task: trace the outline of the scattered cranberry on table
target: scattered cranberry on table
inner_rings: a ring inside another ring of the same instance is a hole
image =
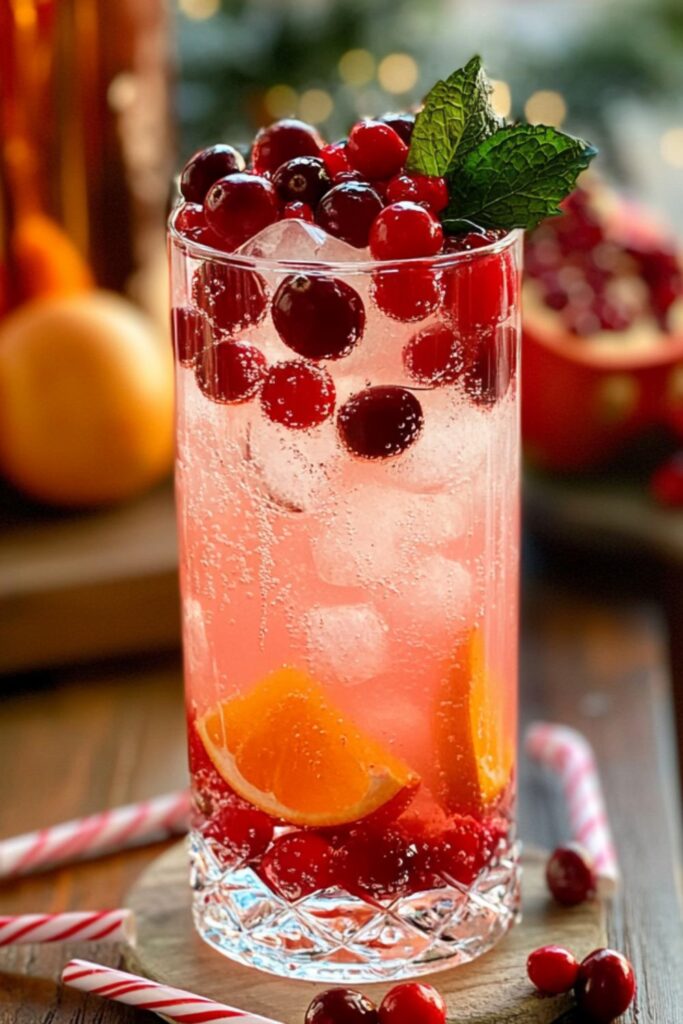
[[[447,1012],[446,1004],[441,994],[432,985],[416,982],[409,982],[395,985],[382,999],[379,1009],[379,1024],[445,1024]]]
[[[379,1018],[376,1006],[368,997],[356,990],[349,988],[333,988],[324,991],[315,996],[307,1008],[305,1015],[305,1024],[378,1024]]]
[[[635,976],[632,965],[621,953],[608,949],[598,949],[585,958],[580,965],[575,986],[575,992],[578,1008],[597,1024],[608,1024],[621,1015],[632,1003],[636,990]]]
[[[546,866],[546,878],[549,890],[556,901],[565,906],[577,905],[594,896],[596,891],[596,876],[587,852],[577,844],[572,843],[564,847],[558,847],[551,855]]]
[[[579,969],[579,964],[572,952],[558,945],[549,945],[537,949],[530,953],[527,960],[527,973],[530,980],[539,991],[546,995],[554,995],[568,992],[573,988],[576,981]]]

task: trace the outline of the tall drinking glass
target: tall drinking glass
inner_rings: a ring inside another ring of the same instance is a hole
[[[286,223],[282,246],[264,256],[225,255],[182,238],[171,223],[170,242],[177,385],[177,491],[189,748],[195,811],[190,846],[195,925],[203,939],[233,960],[291,977],[340,982],[406,978],[471,960],[492,946],[513,923],[519,899],[514,819],[518,608],[518,379],[520,235],[516,232],[482,248],[407,262],[297,262],[296,232]]]

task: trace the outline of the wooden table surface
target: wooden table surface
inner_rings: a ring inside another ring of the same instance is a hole
[[[683,1020],[683,933],[680,898],[680,831],[666,637],[662,619],[655,607],[637,599],[594,598],[542,582],[527,588],[524,619],[522,687],[523,717],[564,721],[580,728],[595,743],[625,881],[609,914],[610,942],[632,959],[639,979],[638,1006],[623,1018],[628,1023],[674,1024]],[[0,835],[7,836],[179,787],[186,781],[181,681],[178,659],[170,655],[167,659],[40,673],[4,689],[0,707]],[[117,948],[66,944],[54,947],[19,947],[0,950],[0,1024],[84,1024],[143,1020],[143,1014],[59,988],[55,980],[66,959],[76,956],[117,964]],[[119,905],[132,881],[163,846],[156,846],[0,886],[0,913],[104,908]],[[549,845],[565,837],[567,829],[553,786],[532,767],[521,762],[521,832],[524,839]]]

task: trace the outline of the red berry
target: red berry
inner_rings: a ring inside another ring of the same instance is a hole
[[[351,168],[346,151],[346,142],[340,142],[324,146],[320,154],[326,166],[328,172],[331,177],[343,172],[350,171]]]
[[[331,234],[358,248],[367,247],[371,225],[382,208],[382,199],[370,185],[351,181],[347,181],[336,185],[324,195],[317,208],[316,219],[319,225]]]
[[[260,867],[260,873],[271,888],[289,901],[295,901],[327,887],[332,883],[331,861],[332,850],[328,842],[320,836],[309,832],[296,832],[284,835],[275,841],[262,860]]]
[[[183,169],[180,179],[180,191],[187,201],[194,204],[202,204],[211,186],[221,178],[244,170],[245,163],[240,153],[229,145],[218,144],[197,152],[190,158]]]
[[[369,179],[385,179],[397,174],[405,162],[409,148],[397,132],[388,124],[371,120],[366,120],[356,123],[349,134],[347,146],[348,157],[352,167],[360,171]]]
[[[223,244],[221,239],[208,227],[204,213],[203,206],[185,202],[177,211],[174,218],[174,225],[177,231],[185,238],[193,242],[215,248],[221,248]]]
[[[346,182],[359,182],[365,184],[370,184],[360,171],[350,169],[336,173],[333,177],[334,185]],[[379,195],[381,193],[377,182],[373,182],[372,186]]]
[[[398,832],[387,830],[380,832],[365,831],[361,829],[347,838],[336,851],[335,862],[338,884],[351,893],[370,900],[389,899],[404,895],[410,891],[412,875],[418,865],[417,852],[414,846]]]
[[[442,177],[413,174],[412,179],[417,189],[417,197],[416,201],[425,205],[435,213],[441,212],[448,204],[449,198],[446,180]]]
[[[373,258],[386,260],[412,258],[416,258],[435,255],[441,248],[443,240],[443,232],[440,222],[433,213],[424,207],[412,202],[405,201],[392,204],[386,207],[378,214],[371,228],[369,242]]]
[[[440,835],[438,843],[434,848],[433,866],[436,872],[448,882],[455,882],[465,885],[470,885],[490,860],[492,851],[490,847],[488,835],[480,822],[467,815],[454,817],[449,828]]]
[[[586,851],[577,844],[572,844],[557,848],[551,855],[546,866],[546,878],[549,890],[556,901],[564,906],[572,906],[583,902],[596,893],[596,877]]]
[[[197,307],[206,314],[213,325],[218,329],[229,333],[258,323],[266,313],[268,296],[264,280],[260,275],[252,271],[235,267],[222,263],[204,262],[195,271],[192,284],[193,299]]]
[[[387,124],[393,128],[407,146],[410,145],[411,140],[415,123],[415,115],[410,113],[386,113],[377,119],[382,123]]]
[[[323,146],[322,138],[313,127],[299,120],[293,119],[283,119],[263,128],[257,134],[252,149],[252,164],[257,174],[276,171],[282,163],[299,156],[318,156]]]
[[[386,187],[386,200],[391,203],[395,203],[405,201],[410,201],[417,202],[419,193],[417,185],[414,179],[407,174],[399,174],[390,179]]]
[[[418,383],[434,387],[452,383],[458,379],[462,371],[464,363],[462,343],[451,327],[441,323],[434,323],[422,329],[412,337],[403,350],[403,363],[410,377]]]
[[[206,823],[206,819],[211,817],[225,801],[235,795],[229,786],[218,773],[209,757],[193,720],[188,718],[188,756],[191,779],[194,808],[196,812],[192,827],[201,827]]]
[[[204,343],[204,331],[208,325],[205,317],[195,309],[188,307],[176,307],[172,309],[171,319],[175,350],[178,359],[182,366],[190,367],[194,365],[197,356],[202,350]]]
[[[367,388],[351,396],[339,410],[337,421],[338,432],[346,448],[354,454],[367,459],[385,458],[400,454],[414,442],[422,429],[424,419],[421,406],[417,398],[407,389],[396,386],[378,386]]]
[[[580,965],[575,986],[575,993],[579,1009],[587,1014],[595,1024],[608,1024],[623,1013],[631,1004],[635,995],[636,987],[635,975],[631,964],[621,953],[608,949],[598,949],[585,958]]]
[[[379,1008],[379,1016],[380,1024],[445,1024],[447,1011],[446,1004],[441,994],[432,985],[415,982],[408,982],[394,986],[384,997]]]
[[[244,341],[225,340],[213,345],[207,345],[197,360],[195,371],[197,382],[202,392],[213,401],[221,403],[240,403],[248,400],[255,395],[266,370],[267,364],[264,354],[256,347]]]
[[[365,311],[361,298],[351,286],[338,279],[301,274],[287,276],[278,287],[272,302],[272,316],[275,327],[285,344],[299,355],[315,360],[340,358],[348,354],[362,336],[365,323]]]
[[[516,332],[510,328],[502,326],[495,329],[478,329],[463,338],[464,365],[463,382],[469,396],[476,404],[491,405],[506,394],[511,380],[516,370]]]
[[[560,946],[549,945],[537,949],[529,954],[527,961],[527,975],[534,986],[542,993],[548,995],[555,995],[570,991],[573,987],[576,981],[579,968],[579,963],[570,951]]]
[[[222,853],[234,861],[245,862],[260,856],[267,848],[272,840],[274,824],[272,818],[234,794],[228,800],[222,803],[207,822],[201,828],[202,835],[218,844]]]
[[[675,507],[683,507],[683,452],[678,452],[659,467],[652,476],[650,483],[650,489],[652,494],[660,504]]]
[[[511,262],[509,252],[466,259],[445,271],[445,310],[460,331],[467,333],[478,327],[491,327],[508,316],[510,309],[516,300],[517,276]]]
[[[310,223],[314,223],[314,215],[313,211],[309,205],[303,202],[296,201],[284,204],[282,215],[283,219],[299,219]]]
[[[450,236],[446,240],[444,246],[444,251],[449,252],[462,252],[471,251],[488,246],[502,239],[508,233],[503,229],[480,229]]]
[[[279,211],[278,196],[272,183],[263,177],[247,173],[236,173],[218,180],[210,189],[204,203],[205,216],[209,227],[218,234],[231,249],[238,247],[265,227],[277,220]]]
[[[373,276],[372,293],[375,303],[383,313],[392,318],[404,322],[420,321],[439,308],[443,295],[441,275],[427,267],[413,265],[375,273]]]
[[[305,1015],[305,1024],[378,1024],[378,1014],[374,1003],[367,997],[358,991],[348,988],[327,989],[316,995],[308,1006]]]
[[[266,416],[272,421],[294,429],[305,429],[319,425],[331,415],[334,409],[335,391],[331,376],[323,368],[309,365],[302,361],[297,360],[276,364],[270,368],[261,389],[261,406]]]
[[[322,159],[315,157],[304,156],[293,158],[280,166],[273,175],[272,182],[283,202],[299,201],[315,206],[323,194],[332,187],[331,178]]]

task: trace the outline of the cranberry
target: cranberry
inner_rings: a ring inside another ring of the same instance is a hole
[[[249,804],[236,795],[232,795],[229,799],[221,804],[209,820],[200,828],[203,836],[213,840],[218,844],[220,849],[232,859],[242,862],[248,861],[260,856],[267,848],[272,840],[274,823],[268,815]]]
[[[276,171],[286,161],[299,156],[318,156],[323,146],[322,138],[313,127],[299,120],[293,119],[283,119],[263,128],[257,134],[252,149],[252,164],[257,174]]]
[[[587,1014],[595,1024],[608,1024],[623,1013],[631,1004],[635,995],[636,987],[635,975],[631,964],[621,953],[608,949],[598,949],[585,958],[580,965],[575,986],[575,993],[579,1009]]]
[[[417,201],[429,207],[434,213],[438,213],[445,209],[448,204],[449,199],[447,181],[442,177],[413,174],[412,179],[416,185],[418,192]]]
[[[266,416],[272,421],[294,429],[304,429],[316,426],[325,421],[334,412],[335,390],[331,376],[321,367],[311,366],[299,360],[275,364],[269,371],[261,388],[261,406]]]
[[[445,1024],[447,1011],[446,1004],[441,994],[432,985],[415,982],[408,982],[394,986],[384,997],[379,1008],[379,1016],[380,1024]]]
[[[180,191],[187,201],[194,204],[202,204],[211,186],[221,178],[244,170],[245,163],[240,153],[231,146],[223,144],[218,144],[197,152],[190,158],[183,169],[180,179]]]
[[[392,204],[386,207],[378,214],[371,228],[369,242],[372,255],[377,259],[396,259],[415,258],[435,255],[441,248],[443,240],[443,232],[440,222],[432,212],[424,207],[415,203],[406,201]]]
[[[272,180],[277,191],[284,202],[299,201],[315,206],[324,193],[332,187],[331,178],[322,159],[315,157],[302,156],[293,158],[281,165],[274,174]]]
[[[223,243],[221,239],[208,227],[202,206],[190,203],[184,203],[175,214],[174,224],[177,231],[185,238],[193,242],[215,248],[221,248]]]
[[[479,821],[467,815],[454,816],[449,828],[440,835],[438,845],[434,850],[433,866],[437,873],[448,881],[468,885],[473,882],[491,858],[491,851],[487,834]]]
[[[282,215],[283,219],[299,219],[310,223],[314,223],[314,214],[312,208],[304,202],[295,201],[284,204]]]
[[[412,875],[417,866],[417,850],[408,840],[397,832],[388,830],[377,832],[359,830],[347,838],[337,850],[335,859],[339,884],[349,892],[366,899],[375,900],[394,898],[410,892]]]
[[[216,328],[231,333],[238,329],[257,324],[266,313],[268,296],[264,280],[260,275],[250,270],[238,268],[226,264],[205,262],[195,272],[192,284],[193,299],[198,308],[203,311]]]
[[[336,185],[324,195],[317,208],[316,219],[319,225],[331,234],[358,248],[367,247],[371,225],[382,208],[382,199],[370,185],[359,182],[347,181]]]
[[[339,410],[337,424],[339,433],[344,444],[353,454],[370,459],[384,458],[400,454],[414,442],[422,428],[424,419],[422,409],[417,398],[407,389],[397,386],[378,386],[367,388],[351,396]]]
[[[410,113],[387,113],[378,118],[381,123],[389,125],[400,137],[406,145],[410,145],[415,123],[415,115]]]
[[[527,959],[527,974],[533,985],[542,993],[548,995],[556,995],[570,991],[575,984],[579,968],[579,963],[570,951],[557,945],[549,945],[537,949],[530,953]]]
[[[444,246],[444,251],[449,252],[464,252],[471,251],[482,248],[495,243],[504,237],[507,232],[503,229],[479,229],[476,230],[454,235],[448,237]]]
[[[516,368],[516,334],[512,328],[500,327],[494,330],[486,329],[475,330],[463,339],[464,359],[463,383],[469,396],[476,404],[491,405],[506,394]]]
[[[334,178],[337,174],[352,170],[348,159],[345,142],[340,142],[324,146],[320,154],[324,162],[330,176]]]
[[[462,343],[451,327],[441,323],[434,323],[422,329],[412,337],[403,350],[403,363],[410,377],[418,383],[433,387],[453,383],[460,375],[464,364]]]
[[[461,332],[467,333],[478,327],[489,327],[506,318],[516,298],[516,274],[507,253],[471,258],[445,271],[445,309]]]
[[[289,901],[296,901],[330,885],[332,881],[331,863],[332,851],[328,842],[316,833],[294,832],[283,836],[276,840],[264,857],[260,866],[260,873],[271,888]]]
[[[382,312],[393,319],[405,322],[420,321],[436,310],[440,304],[443,296],[442,276],[428,267],[406,266],[373,274],[372,293],[375,302]]]
[[[388,182],[386,188],[386,198],[388,202],[393,203],[404,201],[409,201],[418,202],[419,192],[417,184],[412,176],[404,173],[392,177]]]
[[[248,400],[255,395],[266,370],[267,364],[264,354],[256,347],[244,341],[225,340],[205,347],[203,352],[197,360],[195,371],[197,382],[202,392],[213,401],[221,403],[240,403]]]
[[[663,505],[674,507],[683,507],[683,452],[678,452],[659,467],[652,476],[650,483],[651,494]]]
[[[174,307],[171,315],[173,335],[177,357],[182,366],[191,367],[195,364],[196,357],[202,350],[204,342],[204,332],[206,324],[206,319],[201,313],[190,307]]]
[[[192,785],[193,801],[196,814],[193,826],[202,827],[211,816],[230,798],[238,799],[229,786],[218,773],[208,755],[192,720],[188,718],[188,756]]]
[[[333,177],[334,185],[346,182],[359,182],[368,185],[369,183],[362,173],[359,171],[351,169],[336,173]],[[373,182],[372,187],[380,196],[380,190],[377,182]]]
[[[316,995],[308,1006],[305,1015],[305,1024],[378,1024],[378,1014],[374,1003],[367,997],[358,991],[348,988],[327,989]]]
[[[365,324],[365,311],[361,298],[351,286],[338,279],[302,274],[285,277],[278,288],[272,302],[272,316],[275,327],[285,344],[297,354],[313,360],[341,358],[350,352],[362,335]]]
[[[403,167],[408,153],[408,147],[397,132],[388,124],[371,120],[366,120],[356,123],[349,134],[347,146],[348,157],[352,167],[360,171],[369,179],[384,179],[396,174]]]
[[[549,890],[556,901],[564,906],[572,906],[583,902],[596,893],[596,879],[592,865],[585,850],[577,844],[572,843],[564,847],[558,847],[551,855],[546,866],[546,878]]]
[[[277,194],[272,183],[263,177],[247,173],[236,173],[218,180],[210,189],[204,203],[205,214],[209,227],[219,235],[230,248],[236,248],[278,218],[279,206]]]

